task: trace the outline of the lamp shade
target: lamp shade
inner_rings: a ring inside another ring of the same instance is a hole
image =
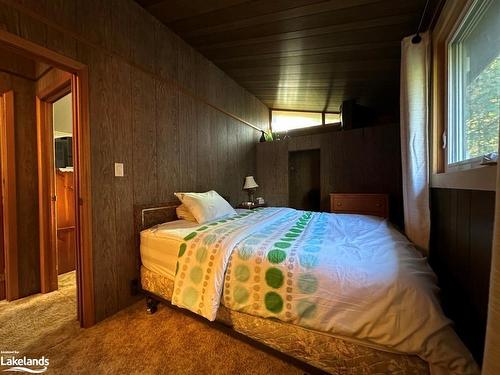
[[[251,189],[259,187],[255,180],[253,176],[246,176],[245,179],[243,189]]]

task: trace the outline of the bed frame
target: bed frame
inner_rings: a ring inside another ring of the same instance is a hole
[[[363,374],[375,372],[381,373],[379,365],[383,364],[397,368],[398,374],[429,374],[429,369],[427,363],[415,356],[387,352],[381,349],[369,348],[364,345],[319,333],[314,333],[305,329],[282,322],[256,317],[252,318],[260,320],[271,327],[266,329],[277,330],[290,328],[296,332],[303,330],[308,332],[305,341],[309,346],[316,342],[325,344],[324,336],[330,337],[327,342],[329,349],[327,363],[318,359],[318,353],[307,349],[297,352],[296,347],[300,342],[287,347],[266,339],[266,332],[254,332],[253,328],[249,330],[240,326],[230,326],[223,321],[207,322],[217,329],[221,329],[257,347],[268,350],[279,356],[284,357],[290,362],[307,369],[308,372],[317,373],[319,368],[335,374]],[[134,206],[135,237],[137,254],[140,263],[140,232],[155,225],[171,221],[177,220],[176,208],[180,205],[179,201],[157,204]],[[156,293],[143,289],[140,281],[136,289],[146,297],[147,313],[154,314],[157,310],[157,306],[161,302],[174,309],[194,316],[199,319],[197,315],[173,306],[169,300]],[[240,317],[234,319],[246,320],[242,315],[251,316],[239,312]],[[365,362],[356,362],[359,354]],[[221,306],[227,316],[229,309]],[[356,347],[361,347],[360,352],[356,354]],[[314,336],[323,337],[316,341]],[[330,361],[330,356],[335,358]]]

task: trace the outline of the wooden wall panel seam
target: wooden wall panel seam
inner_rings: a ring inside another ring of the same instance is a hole
[[[130,281],[135,278],[138,271],[138,260],[135,250],[135,241],[133,217],[134,159],[133,119],[132,110],[133,106],[132,83],[132,69],[126,64],[114,58],[113,80],[122,83],[121,97],[113,96],[113,106],[118,113],[115,114],[118,118],[113,129],[114,134],[113,151],[115,161],[124,163],[126,167],[124,177],[114,177],[115,193],[115,231],[117,238],[115,245],[115,262],[117,269],[117,281],[116,296],[118,309],[123,308],[136,299],[130,297]],[[124,80],[121,75],[126,76]],[[116,141],[122,139],[121,143]]]
[[[93,142],[91,158],[92,170],[92,206],[93,216],[92,247],[94,251],[93,263],[94,273],[94,286],[95,300],[101,302],[95,304],[95,316],[98,321],[118,311],[118,300],[117,295],[118,283],[116,255],[116,204],[115,200],[116,192],[112,163],[109,159],[112,155],[115,139],[113,133],[112,112],[114,108],[111,104],[111,99],[108,94],[113,92],[115,87],[111,79],[111,75],[114,71],[111,56],[91,53],[91,64],[94,70],[90,77],[90,98],[89,108],[98,110],[90,111],[90,124],[94,123],[98,126],[91,126],[91,137],[94,141],[98,138],[100,147],[96,147],[96,141]],[[103,160],[109,161],[106,163],[99,162]]]
[[[441,290],[440,296],[444,311],[450,319],[454,321],[456,331],[478,362],[481,363],[486,325],[493,231],[495,193],[487,191],[467,190],[440,188],[431,188],[431,246],[429,254],[429,263],[438,277],[438,284]]]

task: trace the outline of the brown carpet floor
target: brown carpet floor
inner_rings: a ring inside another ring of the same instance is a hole
[[[20,356],[37,357],[43,355],[50,360],[48,374],[257,374],[304,374],[306,367],[281,355],[246,340],[226,329],[217,329],[198,318],[167,306],[160,305],[157,313],[151,316],[145,312],[145,302],[141,301],[88,329],[80,329],[76,320],[74,273],[62,275],[59,290],[53,293],[36,295],[13,302],[0,302],[0,350],[18,350]]]

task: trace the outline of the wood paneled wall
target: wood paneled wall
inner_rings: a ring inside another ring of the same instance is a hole
[[[64,0],[10,1],[0,0],[0,27],[34,42],[89,65],[90,85],[91,166],[92,172],[94,280],[96,317],[99,321],[131,303],[130,281],[138,277],[138,254],[134,246],[133,208],[134,204],[157,203],[172,200],[174,191],[216,189],[236,203],[245,197],[241,189],[244,175],[255,173],[255,144],[260,134],[254,129],[237,120],[241,119],[264,128],[268,127],[268,109],[260,102],[131,0]],[[114,177],[114,162],[124,162],[125,177]]]
[[[35,65],[33,61],[17,54],[12,53],[11,51],[5,50],[0,49],[0,72],[7,73],[10,75],[15,76],[26,79],[32,82],[36,77],[36,70]]]
[[[441,289],[441,298],[444,310],[447,316],[455,322],[456,331],[463,341],[469,348],[476,359],[480,363],[482,359],[486,327],[489,285],[494,218],[495,192],[487,191],[465,190],[433,188],[431,192],[431,243],[429,255],[430,264],[438,276],[439,285]]]
[[[266,143],[259,143],[257,147],[257,181],[259,188],[256,195],[264,197],[270,205],[288,206],[288,153],[292,151],[315,149],[321,149],[320,171],[321,191],[321,208],[324,212],[329,210],[329,193],[335,192],[342,193],[388,193],[390,197],[390,218],[396,224],[402,226],[403,220],[400,141],[398,125],[391,124],[346,131],[334,131],[326,133],[295,137],[288,140]]]
[[[18,270],[19,292],[20,298],[40,291],[39,244],[38,219],[38,202],[37,157],[36,148],[37,144],[35,96],[35,82],[21,77],[0,72],[0,92],[14,90],[14,104],[16,168],[17,218],[18,242]],[[10,58],[9,55],[4,54],[3,58]]]
[[[288,163],[289,141],[277,141],[275,142],[266,142],[257,144],[257,166],[256,181],[259,186],[256,192],[257,197],[262,196],[269,205],[274,206],[288,206],[289,200],[288,186],[289,182],[288,171]],[[320,148],[316,143],[315,147],[311,147],[310,149]]]

